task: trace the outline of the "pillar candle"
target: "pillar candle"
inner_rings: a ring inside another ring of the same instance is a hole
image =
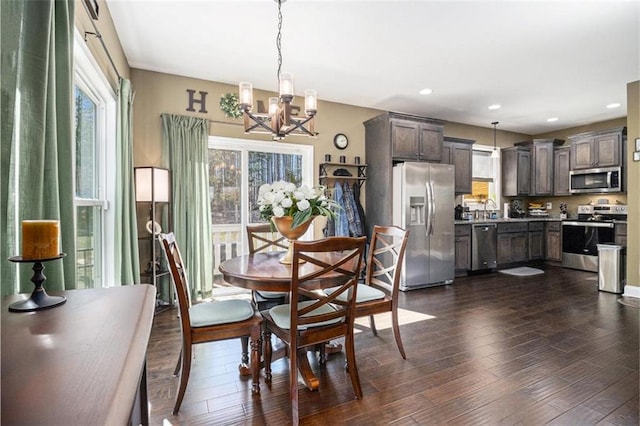
[[[24,220],[22,223],[22,259],[43,259],[52,258],[60,254],[59,243],[59,221],[55,220]]]

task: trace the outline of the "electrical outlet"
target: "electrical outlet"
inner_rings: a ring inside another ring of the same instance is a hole
[[[552,202],[547,202],[546,204],[546,208],[547,210],[551,210],[552,208]]]

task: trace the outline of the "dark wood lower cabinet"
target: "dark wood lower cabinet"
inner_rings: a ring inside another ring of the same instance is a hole
[[[497,261],[498,267],[506,264],[518,262],[523,262],[528,260],[527,251],[528,240],[527,237],[527,233],[522,232],[520,233],[508,233],[498,234],[497,239]]]

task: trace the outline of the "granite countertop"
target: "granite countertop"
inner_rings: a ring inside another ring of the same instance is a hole
[[[459,220],[454,220],[454,225],[475,224],[505,223],[514,222],[539,222],[537,221],[547,222],[556,221],[554,222],[567,221],[575,221],[579,219],[572,217],[566,219],[562,219],[555,217],[526,217],[524,218],[509,218],[487,219]],[[628,222],[625,220],[613,220],[614,223],[622,224],[626,224]]]

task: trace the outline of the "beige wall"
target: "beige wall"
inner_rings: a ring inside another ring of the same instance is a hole
[[[121,77],[125,78],[129,78],[130,72],[130,68],[116,32],[109,10],[106,6],[103,1],[98,2],[100,6],[99,13],[99,19],[94,21],[88,15],[83,4],[82,0],[75,0],[75,13],[74,22],[77,30],[82,37],[87,32],[96,32],[91,22],[93,22],[101,35],[104,42]],[[117,75],[111,64],[99,39],[92,35],[87,34],[86,37],[86,44],[114,90],[118,88],[119,84]]]
[[[633,295],[640,298],[640,162],[633,162],[633,152],[635,148],[635,139],[640,137],[640,81],[635,81],[627,85],[627,165],[628,198],[627,202],[629,210],[628,232],[627,263],[627,287],[624,294]]]

